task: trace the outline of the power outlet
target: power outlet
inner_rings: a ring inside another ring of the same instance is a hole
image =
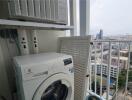
[[[18,37],[21,51],[21,54],[24,55],[29,54],[29,49],[27,37],[27,33],[26,30],[22,29],[19,29],[18,32]]]
[[[37,32],[38,31],[34,30],[32,32],[32,41],[33,51],[34,53],[38,53],[39,52],[38,45],[38,43]]]

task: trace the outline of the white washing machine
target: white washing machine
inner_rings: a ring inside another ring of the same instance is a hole
[[[19,99],[17,100],[74,100],[74,78],[73,63],[72,56],[63,54],[55,53],[44,53],[40,54],[36,54],[32,55],[20,56],[14,58],[16,73],[16,78],[18,94]]]

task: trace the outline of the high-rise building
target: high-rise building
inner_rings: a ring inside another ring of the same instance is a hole
[[[96,36],[96,39],[103,39],[103,30],[101,28],[100,31]]]

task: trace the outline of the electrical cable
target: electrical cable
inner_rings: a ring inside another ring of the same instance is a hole
[[[18,39],[18,34],[16,29],[4,29],[2,30],[1,28],[0,33],[0,37],[4,39],[11,39],[12,41],[12,38],[15,42],[16,46],[18,50],[19,56],[21,53],[21,52]]]
[[[19,43],[18,45],[16,39],[18,38],[12,34],[16,33],[13,31],[8,31],[9,33],[9,39],[12,40],[13,39],[16,46],[18,50],[19,55],[20,54],[19,49]],[[15,72],[15,68],[12,62],[13,62],[12,59],[12,58],[15,56],[11,54],[10,49],[8,42],[7,40],[6,44],[7,42],[8,53],[9,51],[9,57],[11,58],[9,58],[11,62],[11,65],[13,69],[13,74]],[[15,81],[16,79],[15,75],[14,74],[13,77]],[[14,100],[13,94],[12,96],[12,100]],[[11,92],[13,93],[17,90],[13,91]],[[18,55],[18,54],[17,53],[17,55]]]
[[[8,61],[7,66],[8,66],[7,72],[9,73],[9,71],[11,71],[11,69],[10,69],[11,67],[9,67],[9,66],[13,66],[12,63],[11,63],[12,61],[11,61],[11,58],[13,57],[12,54],[10,53],[10,47],[9,47],[9,39],[11,39],[9,33],[10,33],[10,30],[6,30],[4,32],[5,33],[5,42],[6,42],[6,47],[8,51],[8,58],[7,58],[7,61]],[[9,87],[11,91],[11,98],[12,98],[12,100],[13,100],[13,95],[12,95],[12,85],[9,85]],[[9,82],[12,82],[12,80],[10,80],[10,77],[8,76],[8,80]],[[10,65],[9,65],[10,64]],[[8,74],[9,75],[9,74]]]
[[[0,94],[0,100],[7,100],[4,96]],[[3,37],[0,37],[0,43],[1,43],[1,38]],[[1,44],[0,44],[0,45],[1,45]]]
[[[0,95],[0,100],[3,99],[1,100],[6,100],[6,98],[4,96]]]
[[[14,32],[13,30],[10,34],[12,40],[13,39],[15,42],[16,46],[18,50],[19,55],[21,55],[21,52],[18,39],[18,34],[17,36],[12,34],[16,33],[18,32],[14,30]]]
[[[15,43],[19,53],[20,56],[21,54],[21,52],[19,43],[18,38],[13,39],[15,40]]]
[[[6,58],[6,61],[7,63],[6,64],[7,64],[7,66],[13,66],[13,64],[12,64],[12,58],[13,58],[13,56],[10,50],[10,46],[9,46],[9,39],[12,39],[11,37],[13,36],[11,36],[11,33],[10,33],[11,31],[10,30],[5,30],[5,31],[3,31],[4,32],[4,39],[6,44],[6,46],[3,47],[7,49],[6,56],[8,57]],[[11,71],[12,70],[11,67],[8,67],[8,69],[6,71],[7,71],[7,73],[9,73],[9,71]],[[11,91],[11,94],[12,94],[13,91],[12,91],[12,85],[9,85]],[[12,100],[13,100],[13,95],[11,95]],[[9,76],[8,76],[8,79],[10,81],[9,79],[10,79]],[[14,70],[14,67],[13,67],[13,70]],[[7,32],[8,32],[8,35]],[[12,79],[11,82],[12,82]],[[7,56],[8,55],[8,56]],[[10,65],[9,65],[10,64]],[[8,75],[9,75],[9,74]]]

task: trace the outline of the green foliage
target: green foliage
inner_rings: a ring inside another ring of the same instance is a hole
[[[131,83],[132,81],[132,70],[129,71],[129,77],[128,79]]]
[[[127,70],[123,70],[119,73],[119,77],[118,84],[119,88],[123,88],[125,86],[126,80]],[[132,83],[132,70],[130,70],[129,73],[128,77],[128,81],[131,81]]]
[[[122,70],[119,74],[119,78],[118,83],[119,88],[121,88],[125,86],[126,79],[126,75],[127,71],[126,70]]]
[[[96,82],[96,90],[97,94],[100,94],[100,84],[97,80]],[[95,81],[93,81],[92,84],[92,90],[95,91]]]

